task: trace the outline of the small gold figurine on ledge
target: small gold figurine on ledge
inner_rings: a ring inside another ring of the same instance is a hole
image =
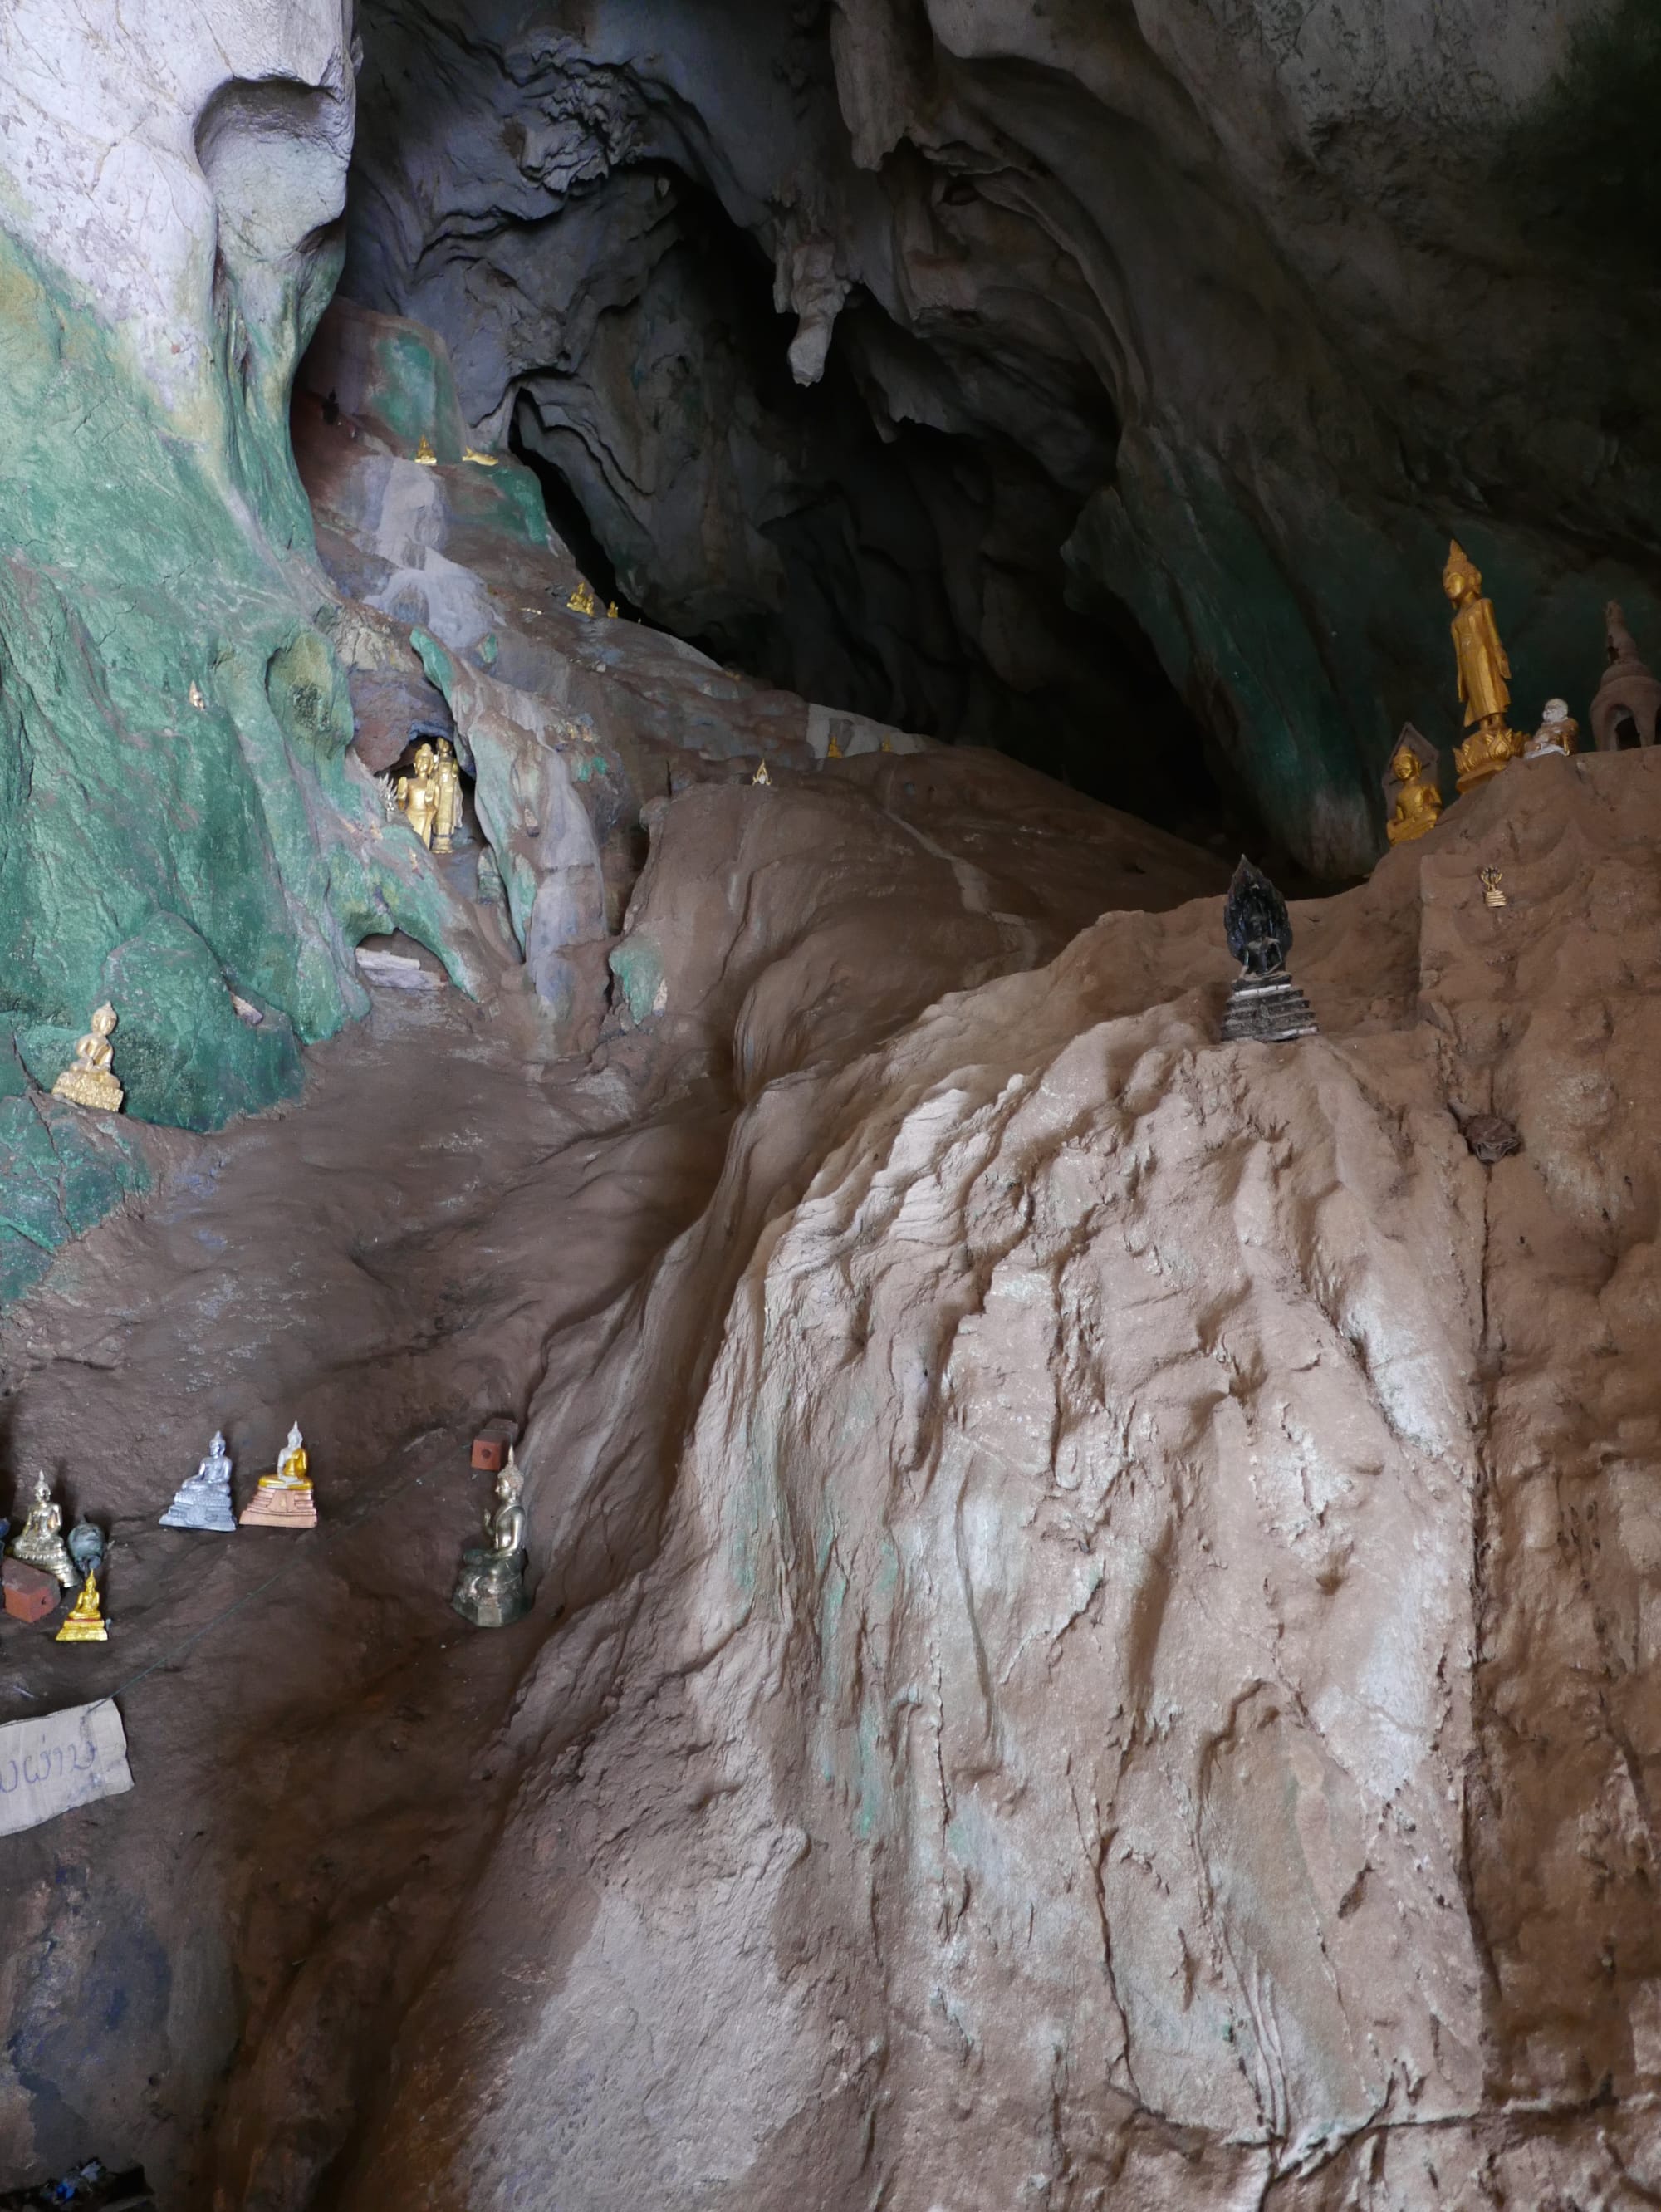
[[[108,1040],[118,1022],[112,1005],[106,1002],[91,1015],[88,1033],[78,1039],[74,1063],[61,1073],[52,1085],[52,1094],[84,1107],[114,1112],[121,1111],[125,1092],[112,1071],[112,1050]]]
[[[429,438],[426,434],[422,434],[419,440],[414,459],[416,465],[435,468],[438,465],[435,452]]]
[[[772,781],[766,760],[764,758],[760,763],[751,781],[754,785],[767,787],[771,785]]]
[[[309,1460],[298,1423],[293,1425],[274,1473],[260,1477],[254,1497],[239,1516],[239,1525],[305,1528],[318,1525],[313,1486],[309,1477]]]
[[[1507,896],[1501,888],[1501,871],[1496,866],[1490,866],[1482,870],[1480,878],[1484,891],[1484,903],[1487,908],[1496,910],[1508,906]]]
[[[1386,823],[1387,836],[1391,846],[1419,838],[1435,827],[1444,802],[1434,778],[1438,765],[1438,755],[1410,723],[1404,726],[1393,752],[1384,783],[1386,799],[1392,805]]]
[[[1461,794],[1503,768],[1521,751],[1523,739],[1506,725],[1511,666],[1499,636],[1492,602],[1482,594],[1482,575],[1456,541],[1452,543],[1443,579],[1445,592],[1456,610],[1452,625],[1458,670],[1458,694],[1471,736],[1454,750],[1458,789]]]
[[[567,602],[567,610],[586,617],[595,617],[600,614],[600,604],[587,581],[584,580],[580,581]]]
[[[500,465],[500,456],[469,446],[464,452],[464,460],[475,465],[494,470]]]
[[[22,1529],[7,1547],[13,1557],[53,1576],[63,1589],[73,1589],[80,1579],[62,1534],[62,1510],[52,1496],[48,1480],[44,1471],[37,1474],[33,1498]]]
[[[75,1604],[58,1630],[54,1640],[64,1643],[106,1642],[109,1624],[102,1615],[96,1580],[96,1570],[88,1571]]]

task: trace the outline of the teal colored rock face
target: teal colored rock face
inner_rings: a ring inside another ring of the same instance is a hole
[[[319,619],[328,606],[287,438],[284,362],[248,332],[246,374],[227,385],[225,421],[180,421],[167,414],[112,334],[61,279],[0,237],[0,1013],[35,1080],[47,1085],[103,998],[117,1004],[116,1062],[132,1115],[203,1130],[292,1094],[300,1082],[300,1048],[367,1010],[353,952],[363,936],[401,928],[429,947],[464,988],[480,975],[471,917],[443,888],[413,840],[388,828],[368,779],[347,757],[352,726],[346,687]],[[41,1139],[22,1124],[1,1163],[6,1178],[33,1176]],[[316,314],[300,301],[286,327],[287,372]],[[237,1018],[233,989],[265,1012],[257,1030]],[[90,1174],[89,1191],[120,1185]]]
[[[160,915],[141,933],[114,951],[105,965],[105,995],[123,1011],[115,1039],[115,1067],[127,1093],[127,1110],[141,1118],[199,1129],[217,1127],[235,1113],[253,1111],[300,1091],[304,1075],[292,1024],[282,1013],[268,1010],[257,1028],[239,1018],[220,968],[206,942],[179,915]]]
[[[0,1304],[13,1299],[42,1277],[59,1247],[94,1224],[129,1194],[147,1188],[151,1177],[136,1139],[123,1128],[120,1117],[87,1114],[70,1103],[36,1096],[0,1097]]]

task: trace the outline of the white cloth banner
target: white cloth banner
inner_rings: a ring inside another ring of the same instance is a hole
[[[114,1703],[106,1699],[0,1726],[0,1835],[17,1832],[100,1798],[125,1792],[132,1787],[122,1721]]]

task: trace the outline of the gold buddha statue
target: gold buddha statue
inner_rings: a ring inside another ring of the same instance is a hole
[[[1456,541],[1452,543],[1443,579],[1445,592],[1456,610],[1452,625],[1458,672],[1458,695],[1464,709],[1464,724],[1474,733],[1454,751],[1460,793],[1503,769],[1522,749],[1523,739],[1507,726],[1511,666],[1499,636],[1492,602],[1482,594],[1482,575]]]
[[[449,740],[440,739],[437,745],[433,775],[435,793],[431,843],[433,850],[446,854],[452,849],[454,836],[462,822],[462,795],[459,767]]]
[[[419,439],[414,459],[416,465],[429,467],[438,466],[436,453],[429,438],[424,432]]]
[[[764,758],[760,763],[752,779],[752,783],[757,786],[770,787],[772,781],[766,761]]]
[[[239,1516],[239,1525],[310,1528],[318,1524],[314,1491],[309,1474],[309,1457],[297,1422],[291,1426],[285,1449],[280,1453],[275,1472],[260,1477],[253,1498]]]
[[[55,1641],[66,1643],[106,1642],[109,1624],[102,1615],[94,1569],[88,1571],[76,1601],[57,1632]]]
[[[53,1576],[64,1589],[73,1589],[81,1578],[70,1557],[62,1533],[62,1510],[52,1498],[45,1473],[38,1473],[33,1498],[22,1529],[7,1547],[11,1555]]]
[[[106,1002],[91,1015],[88,1032],[77,1041],[75,1061],[58,1077],[52,1086],[52,1094],[85,1107],[115,1112],[121,1110],[124,1097],[123,1087],[112,1071],[112,1050],[109,1039],[118,1022],[112,1005]]]
[[[454,1608],[474,1626],[490,1627],[506,1626],[524,1617],[530,1608],[524,1586],[526,1518],[521,1500],[523,1480],[510,1444],[506,1462],[496,1478],[494,1504],[485,1517],[486,1546],[465,1550],[452,1602]]]
[[[1393,804],[1386,822],[1387,836],[1391,846],[1420,838],[1435,826],[1444,802],[1434,777],[1437,764],[1437,756],[1410,723],[1404,726],[1391,758],[1385,782],[1385,795]]]
[[[464,451],[464,460],[475,465],[488,469],[494,469],[500,465],[500,456],[469,446]]]
[[[432,744],[424,741],[416,750],[411,775],[400,778],[396,789],[398,804],[410,826],[430,850],[433,844],[439,794],[436,756]]]
[[[599,602],[586,580],[582,580],[567,601],[567,610],[586,617],[596,617],[601,612]]]

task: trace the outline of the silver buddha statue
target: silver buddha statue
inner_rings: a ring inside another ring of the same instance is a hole
[[[496,1478],[494,1503],[485,1516],[486,1546],[465,1550],[452,1602],[454,1609],[474,1626],[496,1628],[522,1619],[530,1608],[524,1585],[526,1518],[521,1498],[523,1479],[510,1446],[507,1461]]]
[[[209,1450],[193,1475],[182,1483],[160,1524],[164,1527],[233,1534],[238,1525],[233,1507],[231,1486],[233,1467],[222,1433],[215,1433]]]

